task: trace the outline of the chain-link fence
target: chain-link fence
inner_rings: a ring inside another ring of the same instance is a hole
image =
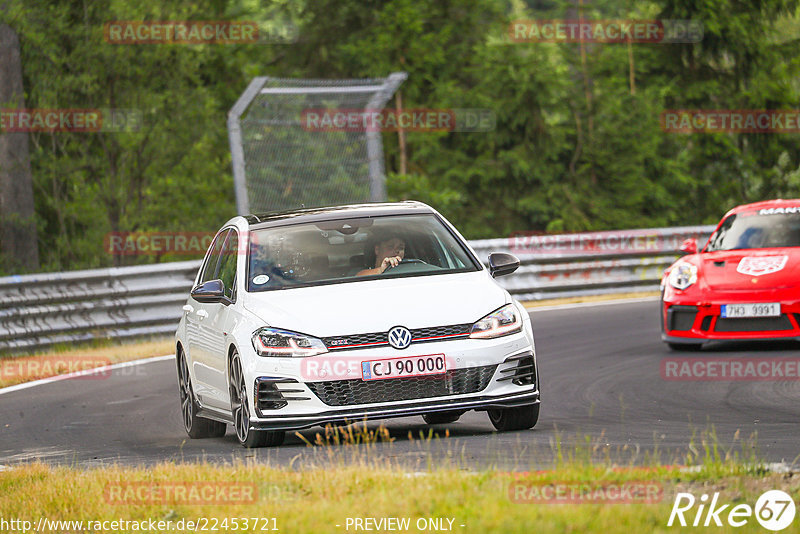
[[[264,77],[255,78],[230,112],[228,121],[238,213],[242,214],[307,207],[385,200],[385,182],[381,133],[367,129],[340,129],[310,128],[302,121],[310,111],[330,109],[349,110],[380,110],[406,78],[406,73],[394,73],[385,79],[321,80],[287,79]]]

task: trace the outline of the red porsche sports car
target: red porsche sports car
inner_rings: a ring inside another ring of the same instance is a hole
[[[686,240],[681,248],[686,254],[665,271],[661,284],[662,291],[661,316],[662,339],[676,350],[698,348],[705,342],[713,340],[750,340],[800,338],[800,199],[767,201],[735,207],[725,215],[702,250],[698,251],[695,239]]]

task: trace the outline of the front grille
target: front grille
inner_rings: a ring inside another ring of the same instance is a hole
[[[364,346],[375,346],[388,345],[388,332],[379,332],[375,333],[359,334],[343,336],[326,337],[321,339],[329,350],[339,350],[361,348]],[[412,343],[417,343],[431,341],[437,341],[446,336],[449,338],[460,338],[467,337],[471,331],[472,323],[465,324],[430,327],[410,330],[412,337]]]
[[[454,325],[415,329],[411,329],[412,340],[419,340],[425,338],[445,336],[466,335],[470,333],[473,324],[463,324],[461,325]]]
[[[715,331],[720,332],[747,332],[792,330],[793,326],[787,315],[784,314],[778,317],[750,318],[718,318],[715,325]]]
[[[350,348],[354,345],[383,344],[388,344],[387,337],[387,332],[382,332],[380,333],[374,333],[345,336],[330,337],[322,338],[323,342],[329,350],[333,350],[346,348]]]
[[[452,370],[442,375],[376,380],[345,380],[305,383],[324,404],[331,406],[345,406],[446,396],[475,393],[485,389],[495,372],[497,365]]]

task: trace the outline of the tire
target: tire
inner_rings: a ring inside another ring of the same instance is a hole
[[[283,443],[285,436],[285,431],[266,431],[254,430],[250,428],[250,418],[249,405],[245,379],[242,370],[241,362],[237,351],[233,352],[230,365],[229,382],[231,405],[231,411],[234,421],[237,439],[241,445],[247,448],[258,448],[268,446],[278,446]]]
[[[434,412],[429,414],[425,414],[422,416],[425,422],[430,425],[441,424],[446,424],[455,422],[462,416],[464,412],[458,411],[446,411],[444,412]]]
[[[682,343],[668,342],[667,344],[671,350],[675,351],[696,352],[702,350],[702,344],[696,343]]]
[[[191,379],[183,350],[180,350],[177,355],[178,378],[182,417],[184,428],[190,438],[194,439],[217,438],[222,437],[226,434],[227,424],[197,416],[198,406],[193,390]]]
[[[502,432],[506,431],[523,430],[532,428],[537,424],[540,411],[540,404],[536,404],[513,408],[509,408],[493,410],[488,410],[488,415],[492,424],[497,430]]]

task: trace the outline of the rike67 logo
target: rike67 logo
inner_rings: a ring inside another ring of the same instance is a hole
[[[709,494],[702,494],[698,500],[693,494],[680,492],[676,495],[667,526],[679,525],[684,527],[688,526],[701,527],[718,526],[740,527],[747,524],[753,516],[763,528],[773,531],[782,531],[792,524],[796,514],[795,504],[789,494],[779,490],[771,490],[762,494],[757,500],[754,508],[747,504],[739,504],[732,507],[731,503],[723,504],[719,503],[720,492],[715,492],[709,501]]]

